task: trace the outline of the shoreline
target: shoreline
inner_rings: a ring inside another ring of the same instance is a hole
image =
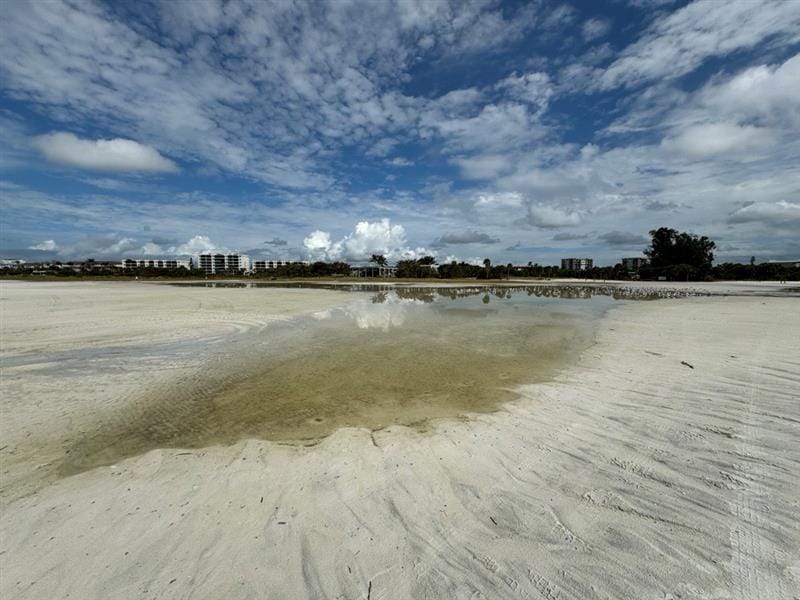
[[[198,278],[165,277],[139,278],[120,276],[53,277],[15,276],[0,276],[0,285],[7,283],[45,284],[106,283],[115,285],[128,284],[176,285],[197,284],[215,284],[238,283],[257,284],[263,287],[273,287],[307,285],[311,286],[344,287],[357,285],[399,287],[511,287],[528,285],[554,287],[582,286],[599,287],[625,287],[633,289],[655,289],[698,290],[714,295],[735,295],[740,294],[753,295],[776,292],[789,295],[800,295],[800,281],[750,280],[678,281],[634,280],[514,277],[510,279],[477,279],[463,278],[449,279],[427,278],[394,278],[308,277],[270,279],[262,277]]]
[[[376,431],[342,428],[310,450],[254,440],[190,451],[158,450],[59,481],[5,506],[0,521],[2,540],[0,595],[10,598],[75,597],[88,598],[171,597],[252,597],[267,592],[278,597],[363,597],[369,585],[375,597],[463,597],[478,593],[488,597],[636,598],[690,597],[789,598],[800,581],[800,526],[796,521],[800,452],[795,445],[800,421],[800,361],[792,351],[800,332],[795,298],[713,296],[616,305],[600,322],[594,343],[552,381],[520,387],[520,397],[497,412],[438,422],[429,434],[398,426]],[[30,410],[28,428],[42,420],[42,412]]]

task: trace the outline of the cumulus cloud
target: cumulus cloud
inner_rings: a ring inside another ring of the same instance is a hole
[[[389,219],[385,218],[375,222],[362,221],[358,223],[353,231],[337,241],[333,242],[329,233],[319,230],[315,230],[304,239],[304,246],[310,257],[316,260],[346,260],[359,261],[368,260],[373,253],[383,255],[389,260],[413,259],[425,255],[435,255],[435,253],[422,247],[412,248],[407,245],[405,228],[401,225],[392,225]]]
[[[62,165],[91,170],[129,172],[178,172],[179,168],[174,162],[164,157],[155,149],[132,140],[118,138],[106,140],[91,140],[79,138],[71,133],[64,131],[33,137],[33,145],[50,161]]]
[[[60,245],[56,244],[54,240],[48,240],[30,248],[40,250],[57,250],[59,255],[65,258],[83,259],[87,258],[108,259],[116,259],[129,256],[188,256],[215,249],[225,250],[211,241],[208,236],[197,235],[181,244],[174,244],[167,240],[155,238],[144,243],[132,237],[122,236],[115,234],[96,235],[84,236],[72,244]]]
[[[75,258],[115,259],[119,257],[124,253],[141,250],[141,244],[134,239],[129,237],[122,237],[112,234],[86,236],[69,245],[62,246],[58,252],[62,257]]]
[[[216,250],[227,251],[227,249],[212,242],[208,236],[202,235],[195,235],[183,244],[177,244],[169,240],[155,238],[143,245],[138,251],[139,254],[145,255],[184,256],[194,255],[209,251]]]
[[[630,248],[642,246],[646,246],[648,242],[648,239],[642,235],[626,232],[616,231],[613,231],[600,235],[598,239],[606,244],[613,247],[626,248]]]
[[[219,247],[210,240],[208,236],[196,235],[185,243],[176,247],[172,247],[167,250],[170,254],[184,255],[195,254],[210,250],[218,249]]]
[[[51,240],[45,240],[39,243],[29,246],[28,249],[32,250],[49,251],[53,251],[58,250],[58,246],[54,240],[50,239]]]
[[[341,254],[341,248],[333,249],[333,244],[329,233],[319,230],[315,230],[308,235],[303,241],[304,246],[310,257],[320,260],[324,260],[331,257],[334,253]]]
[[[365,299],[355,301],[344,307],[343,312],[354,320],[359,329],[379,329],[385,332],[394,327],[400,326],[405,322],[409,308],[416,305],[425,305],[422,300],[407,298],[400,298],[396,292],[389,292],[380,303]]]

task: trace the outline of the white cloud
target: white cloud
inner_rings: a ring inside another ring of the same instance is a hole
[[[604,36],[608,33],[611,27],[611,22],[609,19],[599,18],[592,18],[583,23],[582,30],[582,35],[586,41],[591,41]]]
[[[343,309],[344,313],[354,320],[359,329],[378,329],[385,331],[403,324],[406,320],[408,308],[415,305],[424,305],[424,301],[408,298],[399,298],[395,292],[388,292],[383,301],[378,303],[365,299],[352,302]]]
[[[343,145],[363,149],[373,147],[376,156],[386,156],[392,144],[379,141],[405,136],[415,126],[429,99],[408,97],[400,90],[410,68],[432,52],[439,57],[486,51],[522,38],[537,22],[538,7],[500,8],[492,2],[373,2],[366,11],[360,3],[334,2],[311,7],[299,3],[156,3],[122,17],[111,7],[98,3],[11,3],[0,25],[0,71],[8,94],[23,102],[47,108],[48,117],[64,123],[84,122],[91,127],[114,126],[114,131],[127,138],[146,141],[172,157],[199,164],[200,171],[219,169],[289,189],[330,189],[336,186],[338,174],[327,161]]]
[[[311,258],[318,260],[342,260],[361,261],[368,260],[372,254],[383,255],[389,260],[411,259],[426,255],[434,255],[436,253],[421,247],[411,248],[407,245],[405,228],[401,225],[392,225],[389,218],[374,222],[362,221],[357,224],[353,232],[346,235],[340,240],[333,242],[329,233],[319,230],[314,231],[304,239],[304,246]]]
[[[459,157],[452,159],[452,162],[457,165],[460,169],[462,176],[469,179],[493,179],[504,173],[508,172],[512,167],[509,158],[502,154],[480,154],[480,155],[469,157]]]
[[[58,246],[54,240],[50,239],[51,240],[45,240],[39,243],[27,247],[32,250],[50,251],[54,251],[58,249]]]
[[[128,256],[180,256],[195,255],[208,250],[226,250],[213,243],[207,236],[197,235],[182,244],[166,244],[157,239],[143,243],[135,238],[113,234],[102,234],[98,235],[85,236],[71,244],[59,245],[53,240],[47,240],[29,248],[39,250],[57,250],[60,256],[67,258],[85,259],[90,257],[100,259],[116,259]]]
[[[756,202],[743,207],[733,212],[729,217],[729,221],[735,223],[758,222],[775,225],[783,225],[791,227],[797,227],[800,223],[800,204],[784,201],[776,202]]]
[[[89,258],[102,259],[111,259],[118,258],[123,254],[140,250],[140,245],[135,239],[128,237],[121,237],[111,234],[85,236],[71,245],[62,246],[59,251],[60,255],[66,258],[76,258],[85,259]]]
[[[160,243],[153,241],[144,244],[139,251],[140,254],[147,255],[183,256],[200,254],[200,253],[213,250],[227,251],[228,249],[212,242],[208,236],[202,235],[195,235],[186,242],[178,245]]]
[[[303,243],[310,256],[315,259],[322,260],[328,258],[331,254],[333,244],[329,233],[319,230],[315,230],[304,239]]]
[[[483,266],[484,258],[474,256],[466,258],[462,258],[456,255],[448,255],[440,264],[448,264],[454,262],[459,263],[463,262],[467,264],[478,266]]]
[[[545,111],[554,92],[552,84],[548,75],[542,72],[526,73],[519,76],[515,73],[499,82],[496,86],[502,90],[507,91],[512,98],[534,105],[537,113],[541,113]]]
[[[106,249],[125,239],[134,240],[131,252],[163,253],[188,245],[198,231],[240,249],[261,247],[266,231],[291,241],[284,252],[298,256],[309,249],[330,257],[382,245],[362,231],[339,237],[355,222],[378,223],[386,215],[417,240],[436,240],[443,232],[474,230],[526,243],[513,254],[545,252],[553,233],[534,228],[572,227],[601,253],[610,246],[597,243],[600,231],[642,231],[663,224],[686,228],[707,224],[709,233],[743,239],[762,224],[780,225],[780,203],[799,198],[800,55],[785,59],[798,35],[792,3],[693,4],[646,15],[653,25],[622,53],[608,43],[586,48],[579,36],[595,31],[568,8],[516,10],[487,2],[379,2],[366,11],[352,3],[325,3],[313,11],[303,4],[155,3],[124,19],[105,3],[11,3],[0,25],[0,74],[8,96],[76,132],[96,131],[148,144],[164,155],[192,165],[192,173],[222,181],[232,173],[267,186],[266,194],[239,191],[170,193],[132,177],[84,179],[96,188],[88,192],[49,194],[25,190],[3,191],[4,215],[21,230],[11,249],[54,237],[61,247],[85,233],[104,234],[112,222],[116,240],[96,240],[95,248]],[[561,53],[555,59],[510,53],[490,59],[463,53],[502,47],[536,26],[532,36]],[[24,141],[10,171],[31,160],[30,133],[0,114],[0,146],[20,137]],[[591,76],[604,88],[637,86],[635,94],[583,96]],[[469,77],[443,80],[428,75],[456,64],[470,68]],[[417,183],[387,165],[403,166],[403,155],[418,162]],[[704,64],[715,71],[707,80],[674,80]],[[557,93],[577,94],[550,111]],[[192,248],[205,249],[215,246],[207,237]],[[568,118],[572,110],[586,110],[576,122]],[[310,247],[298,243],[310,231]],[[416,253],[411,243],[393,245]],[[555,34],[569,41],[556,47]],[[0,151],[0,168],[10,164]]]
[[[580,151],[581,157],[583,159],[590,159],[594,157],[599,153],[599,149],[597,145],[590,143],[583,145]]]
[[[547,128],[539,121],[539,115],[543,109],[539,106],[530,111],[530,105],[515,101],[484,104],[473,104],[468,107],[461,106],[457,111],[444,110],[438,101],[431,108],[421,116],[420,122],[423,127],[441,137],[445,144],[444,152],[451,153],[478,152],[483,153],[507,152],[509,148],[527,147],[546,134]]]
[[[488,193],[479,195],[474,207],[480,209],[509,208],[519,208],[524,204],[522,195],[516,192],[503,192],[499,193]]]
[[[528,209],[528,222],[532,225],[542,228],[554,228],[574,226],[579,225],[582,221],[580,212],[542,205],[531,205]]]
[[[797,54],[779,65],[759,65],[751,67],[726,80],[715,80],[708,84],[696,95],[695,110],[742,120],[756,120],[760,122],[800,126],[800,54]]]
[[[170,253],[182,255],[197,254],[206,251],[216,249],[221,247],[211,242],[208,236],[196,235],[185,243],[178,246],[174,249],[170,248]]]
[[[675,78],[691,72],[709,58],[723,56],[735,51],[752,48],[768,40],[775,44],[781,43],[787,45],[800,42],[800,13],[795,2],[742,2],[724,3],[713,0],[699,0],[657,19],[649,29],[638,41],[627,48],[601,75],[598,84],[602,89],[639,84],[650,80]]]
[[[32,144],[51,162],[82,169],[105,171],[136,172],[178,172],[179,169],[175,163],[161,155],[156,149],[128,139],[93,140],[81,139],[71,133],[58,132],[35,137]]]
[[[662,143],[663,147],[668,150],[683,153],[689,156],[699,158],[730,153],[739,153],[765,147],[771,143],[775,137],[772,131],[764,128],[747,125],[740,125],[729,123],[710,123],[687,127],[671,137],[665,138]]]

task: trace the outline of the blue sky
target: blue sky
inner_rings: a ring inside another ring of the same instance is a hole
[[[717,241],[719,260],[797,258],[800,247],[800,2],[611,0],[607,2],[176,2],[11,2],[5,3],[0,30],[0,258],[109,258],[190,253],[224,247],[263,256],[358,261],[380,252],[394,259],[432,253],[441,261],[454,259],[552,264],[564,256],[591,256],[604,265],[641,252],[650,228],[669,226],[710,236]]]

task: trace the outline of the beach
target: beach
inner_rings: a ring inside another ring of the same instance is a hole
[[[320,314],[352,300],[352,293],[331,290],[187,288],[139,283],[2,283],[2,354],[0,470],[0,598],[61,598],[482,598],[793,599],[800,589],[800,367],[800,299],[772,294],[779,285],[696,284],[710,295],[616,304],[598,322],[592,343],[546,380],[515,387],[515,398],[495,411],[436,421],[429,427],[341,428],[312,445],[292,444],[253,438],[196,448],[160,448],[72,474],[58,470],[61,453],[97,414],[117,411],[194,373],[197,356],[185,348],[223,346],[238,337],[302,315]],[[129,354],[147,346],[126,369],[115,369],[115,352]]]

